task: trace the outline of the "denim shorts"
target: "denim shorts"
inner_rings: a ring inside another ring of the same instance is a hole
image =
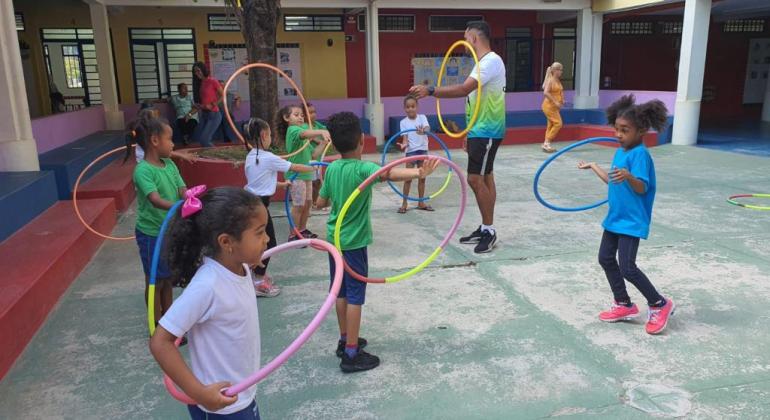
[[[355,279],[345,271],[343,271],[343,281],[337,297],[346,299],[348,304],[363,305],[365,301],[366,283]],[[357,249],[342,251],[342,256],[350,267],[358,273],[364,276],[368,276],[368,262],[367,247]],[[333,281],[335,266],[334,259],[329,254],[330,270],[330,288]]]
[[[150,275],[152,260],[157,238],[158,237],[147,235],[136,229],[135,231],[136,241],[139,248],[139,252],[145,275],[149,277]],[[171,278],[171,274],[162,252],[159,260],[157,274],[157,279]]]
[[[188,405],[188,410],[192,420],[260,420],[260,417],[256,401],[253,400],[251,404],[242,410],[229,414],[218,414],[208,413],[199,408],[197,405]]]
[[[406,157],[415,156],[428,155],[428,151],[426,150],[413,150],[415,151],[406,152]],[[424,161],[422,160],[416,160],[409,163],[416,165],[414,166],[421,166]]]

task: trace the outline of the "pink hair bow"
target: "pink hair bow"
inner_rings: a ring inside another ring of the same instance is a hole
[[[205,193],[207,189],[206,185],[199,185],[193,187],[189,189],[185,192],[185,200],[182,206],[181,213],[183,218],[186,218],[198,212],[202,209],[203,205],[198,197]]]

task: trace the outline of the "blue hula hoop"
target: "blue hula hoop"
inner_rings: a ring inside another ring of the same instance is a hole
[[[546,159],[537,171],[534,178],[533,187],[535,198],[544,206],[555,211],[570,212],[574,212],[592,209],[600,206],[608,202],[608,198],[596,203],[584,206],[571,208],[557,206],[549,203],[543,199],[539,192],[538,185],[541,174],[548,165],[557,158],[568,151],[586,144],[600,142],[610,142],[619,143],[615,138],[605,137],[595,137],[586,139],[566,147]]]
[[[401,137],[405,133],[418,131],[415,129],[405,129],[393,135],[385,144],[383,148],[381,163],[384,166],[386,162],[387,153],[390,146],[395,140]],[[387,182],[391,189],[401,197],[411,201],[423,202],[429,200],[434,196],[430,195],[422,198],[409,196],[405,196],[396,186],[392,181],[388,180]],[[430,131],[425,134],[437,141],[446,154],[448,159],[452,160],[450,152],[445,144],[437,135]],[[449,170],[451,173],[451,168]]]
[[[168,211],[163,221],[156,239],[155,250],[154,248],[151,264],[151,270],[150,274],[149,285],[153,286],[156,284],[157,272],[164,236],[170,220],[177,211],[184,201],[185,200],[179,200]]]
[[[290,190],[290,184],[286,189],[284,200],[284,204],[290,229],[290,231],[294,231],[298,234],[301,239],[304,239],[301,234],[297,229],[292,217],[289,204]],[[321,166],[328,167],[329,163],[321,161],[319,162],[310,162],[308,166]],[[290,182],[295,180],[300,173],[296,172],[289,179]]]

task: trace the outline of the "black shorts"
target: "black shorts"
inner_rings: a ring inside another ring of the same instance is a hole
[[[487,175],[493,172],[494,161],[496,156],[497,151],[503,139],[481,138],[467,138],[468,163],[467,174],[483,175]]]

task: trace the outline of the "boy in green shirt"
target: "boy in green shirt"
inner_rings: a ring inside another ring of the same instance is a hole
[[[326,170],[325,181],[320,191],[316,206],[321,208],[332,205],[327,224],[327,241],[332,239],[340,210],[350,194],[367,178],[381,168],[377,164],[361,160],[364,138],[358,117],[348,111],[332,115],[328,122],[328,129],[334,146],[341,154],[342,158],[331,163]],[[342,371],[348,373],[368,370],[377,367],[380,362],[379,358],[362,350],[368,342],[359,336],[361,313],[365,298],[366,283],[357,280],[345,272],[336,303],[336,309],[340,333],[336,353],[341,359],[340,367]],[[370,214],[372,185],[362,191],[358,198],[351,204],[341,227],[340,237],[343,258],[353,270],[364,276],[368,276],[368,265],[367,246],[372,243],[372,232]],[[377,180],[404,181],[426,177],[435,170],[439,161],[429,157],[421,168],[394,168]],[[332,279],[335,268],[334,262],[330,255],[330,275]]]

